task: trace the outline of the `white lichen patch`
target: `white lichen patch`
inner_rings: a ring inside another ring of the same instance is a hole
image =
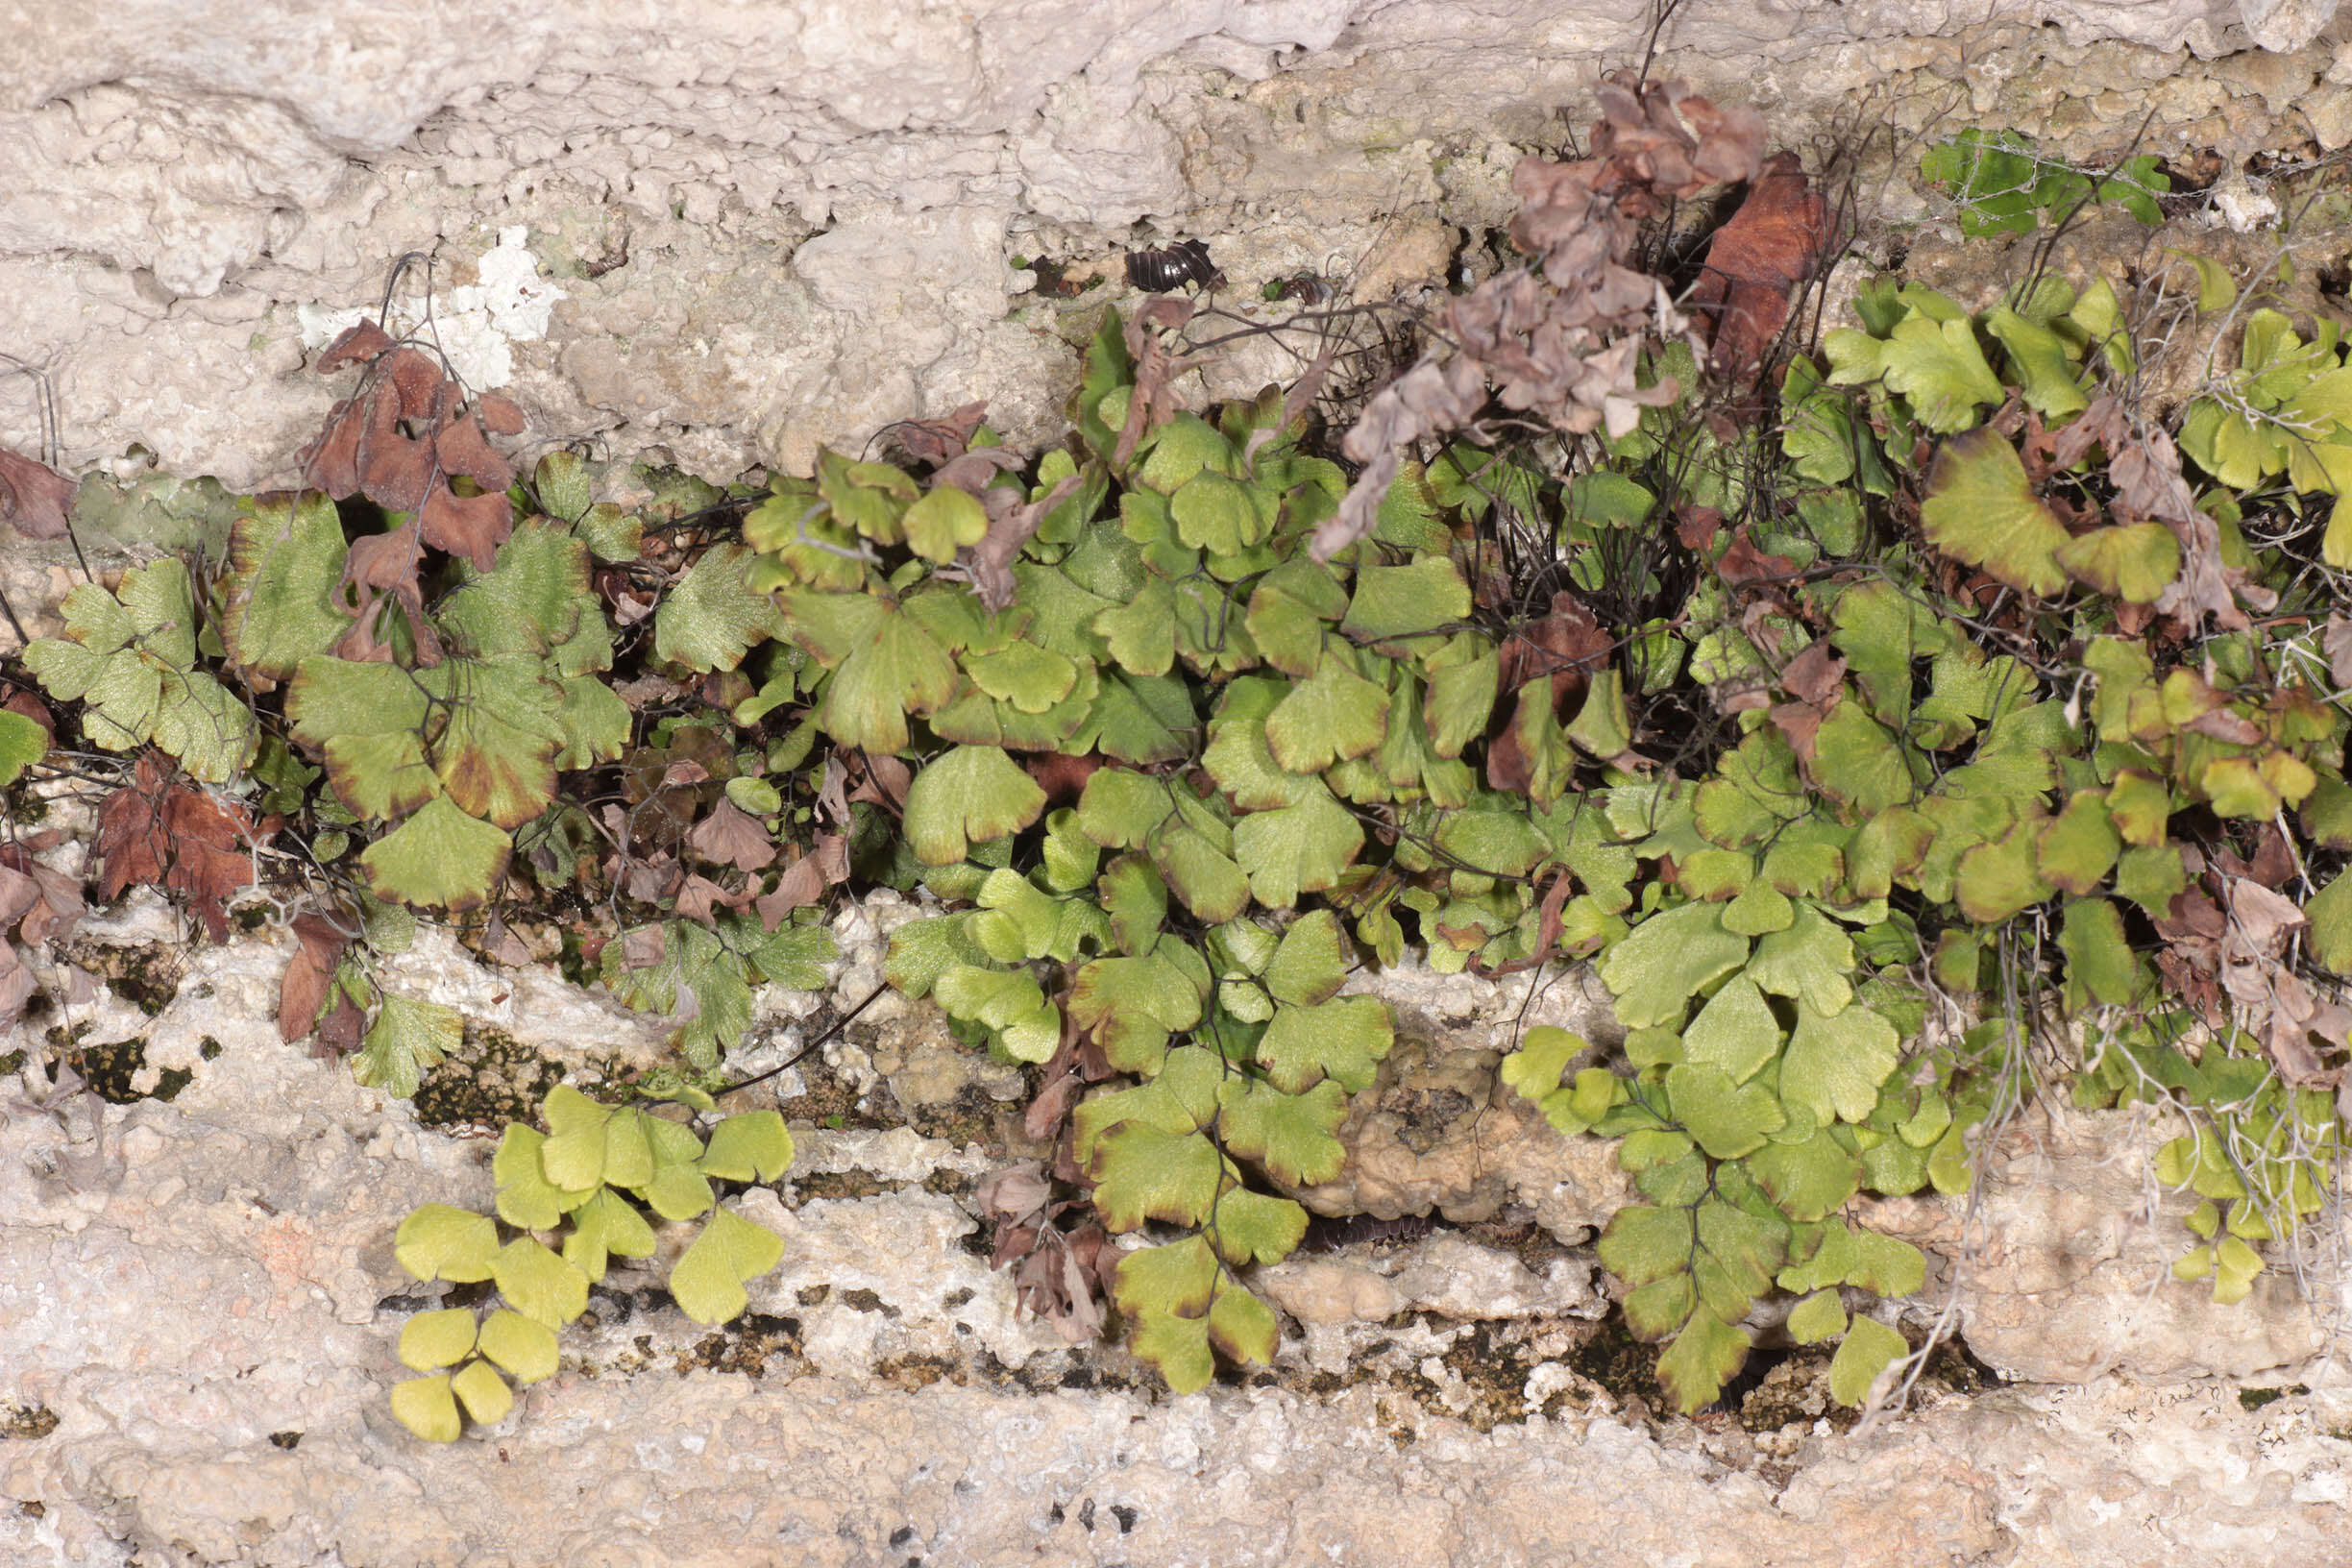
[[[554,306],[570,294],[540,274],[538,261],[528,248],[527,226],[502,227],[498,241],[478,262],[478,282],[450,288],[445,295],[429,298],[422,292],[394,300],[386,328],[399,336],[417,335],[438,344],[459,380],[478,391],[511,385],[515,375],[513,344],[545,339]],[[313,354],[374,312],[367,307],[306,304],[296,308],[303,346]]]
[[[2212,224],[2241,234],[2277,227],[2281,206],[2268,189],[2268,183],[2249,177],[2242,171],[2233,171],[2208,192]]]

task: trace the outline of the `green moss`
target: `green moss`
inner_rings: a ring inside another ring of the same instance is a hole
[[[1633,1336],[1620,1313],[1613,1312],[1598,1321],[1584,1340],[1562,1360],[1571,1371],[1612,1397],[1622,1409],[1636,1401],[1651,1409],[1669,1409],[1671,1404],[1657,1380],[1655,1349]]]
[[[797,1318],[748,1313],[701,1337],[692,1348],[679,1352],[674,1364],[678,1376],[694,1372],[735,1373],[760,1382],[773,1373],[786,1383],[816,1369],[802,1353],[801,1324]]]
[[[2256,1411],[2289,1395],[2307,1395],[2310,1391],[2306,1385],[2298,1385],[2253,1388],[2245,1388],[2239,1391],[2238,1400],[2242,1407],[2249,1412]]]
[[[37,1440],[50,1435],[60,1426],[60,1417],[45,1405],[0,1401],[0,1439]]]
[[[430,1127],[465,1127],[498,1132],[512,1122],[532,1123],[546,1092],[563,1080],[565,1069],[495,1027],[471,1018],[465,1021],[461,1046],[422,1074],[413,1100],[418,1122]]]
[[[72,936],[57,946],[60,958],[107,982],[114,992],[149,1017],[159,1016],[176,997],[187,967],[186,949],[176,944],[158,942],[129,945],[110,944],[86,936]]]
[[[111,1104],[128,1105],[150,1097],[169,1103],[192,1081],[191,1072],[178,1067],[160,1070],[155,1090],[142,1091],[134,1083],[146,1066],[145,1040],[136,1038],[126,1041],[68,1049],[63,1060],[86,1083],[90,1091]]]
[[[1018,1106],[995,1099],[978,1085],[967,1085],[948,1102],[919,1105],[907,1114],[907,1122],[927,1137],[944,1139],[960,1148],[1000,1146],[1003,1138],[999,1119],[1014,1114]]]
[[[843,1172],[812,1173],[794,1178],[794,1189],[801,1200],[864,1198],[902,1189],[907,1184],[880,1180],[864,1171],[851,1170]]]

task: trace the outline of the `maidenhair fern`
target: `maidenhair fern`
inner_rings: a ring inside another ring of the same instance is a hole
[[[493,1283],[504,1304],[483,1315],[471,1307],[423,1311],[409,1318],[399,1342],[400,1360],[421,1375],[399,1384],[390,1395],[394,1412],[414,1433],[434,1441],[454,1440],[468,1419],[486,1426],[503,1418],[514,1401],[511,1387],[543,1380],[558,1369],[558,1332],[586,1311],[589,1286],[604,1279],[610,1258],[646,1259],[658,1250],[654,1223],[703,1223],[668,1273],[667,1286],[679,1308],[698,1323],[714,1324],[736,1318],[749,1306],[745,1285],[777,1266],[784,1248],[773,1232],[719,1204],[721,1184],[772,1183],[791,1165],[792,1140],[776,1112],[747,1113],[718,1120],[706,1139],[690,1125],[639,1106],[609,1107],[560,1085],[545,1097],[546,1134],[520,1122],[507,1126],[491,1165],[498,1188],[495,1217],[440,1204],[421,1206],[400,1225],[394,1243],[400,1263],[420,1282]],[[540,1239],[561,1233],[560,1251]],[[688,1094],[687,1100],[707,1111],[707,1098]]]
[[[65,632],[25,657],[92,744],[256,796],[247,837],[293,836],[317,902],[284,1025],[355,1050],[362,1081],[407,1093],[462,1037],[456,1015],[370,979],[406,910],[479,916],[495,951],[509,909],[569,908],[568,962],[673,1028],[683,1058],[708,1074],[751,1026],[759,985],[820,986],[834,943],[816,919],[833,888],[894,885],[927,906],[892,936],[885,975],[977,1046],[1043,1069],[1029,1129],[1054,1144],[1052,1198],[1062,1290],[1106,1289],[1131,1347],[1182,1391],[1275,1355],[1279,1323],[1250,1279],[1301,1242],[1304,1191],[1344,1178],[1349,1104],[1377,1084],[1394,1022],[1350,977],[1418,952],[1434,970],[1491,975],[1588,959],[1614,999],[1622,1042],[1531,1029],[1500,1071],[1563,1136],[1609,1138],[1641,1197],[1609,1220],[1599,1253],[1682,1409],[1714,1401],[1747,1355],[1757,1302],[1779,1293],[1796,1341],[1835,1346],[1830,1390],[1852,1405],[1908,1347],[1870,1303],[1923,1288],[1923,1254],[1868,1227],[1864,1197],[1968,1190],[1981,1144],[2042,1077],[2092,1107],[2145,1101],[2179,1115],[2155,1170],[2200,1199],[2176,1273],[2236,1300],[2331,1190],[2352,967],[2352,792],[2341,772],[2352,641],[2330,574],[2352,560],[2352,523],[2304,512],[2352,477],[2352,374],[2337,331],[2255,305],[2171,437],[2129,401],[2149,312],[2240,311],[2235,281],[2206,266],[2188,296],[2040,279],[1977,313],[1919,283],[1870,282],[1844,327],[1785,367],[1775,421],[1721,418],[1690,342],[1643,340],[1550,468],[1522,447],[1427,442],[1363,507],[1284,388],[1197,413],[1173,405],[1170,302],[1102,319],[1069,406],[1071,437],[1032,463],[971,418],[917,427],[905,464],[822,453],[813,474],[619,510],[561,453],[503,493],[488,457],[414,488],[442,531],[305,495],[251,498],[215,575],[165,560],[68,599]],[[502,1416],[612,1259],[653,1256],[656,1225],[711,1216],[668,1283],[699,1322],[737,1314],[779,1243],[717,1202],[717,1183],[776,1180],[791,1147],[773,1114],[692,1125],[559,1088],[500,1144],[498,1218],[429,1206],[401,1227],[400,1258],[422,1280],[496,1283],[506,1307],[422,1313],[402,1338],[401,1419],[434,1438]],[[2098,186],[1982,137],[1938,165],[1985,222],[2012,226],[2086,193],[2134,204],[2161,186],[2128,167]],[[40,726],[0,712],[0,775],[22,769]]]

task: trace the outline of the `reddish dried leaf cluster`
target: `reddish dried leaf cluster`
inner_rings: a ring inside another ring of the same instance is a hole
[[[1603,86],[1591,158],[1562,162],[1531,156],[1513,170],[1513,188],[1523,205],[1509,231],[1516,246],[1535,258],[1541,273],[1513,269],[1449,303],[1442,325],[1456,351],[1444,361],[1425,360],[1374,398],[1342,442],[1345,453],[1364,468],[1334,517],[1318,527],[1311,551],[1324,561],[1371,532],[1405,447],[1472,425],[1484,404],[1490,382],[1505,408],[1535,414],[1561,431],[1625,434],[1635,426],[1642,406],[1671,403],[1681,390],[1669,381],[1642,390],[1634,376],[1641,343],[1651,328],[1667,336],[1685,330],[1659,282],[1630,265],[1641,221],[1719,184],[1755,179],[1762,166],[1763,124],[1752,110],[1720,109],[1678,83],[1638,82],[1622,72]]]
[[[320,434],[301,454],[305,483],[339,500],[360,495],[410,520],[398,530],[356,542],[346,564],[345,582],[357,593],[360,617],[337,653],[355,659],[387,659],[390,651],[374,636],[371,609],[381,596],[390,595],[406,608],[425,663],[438,662],[439,652],[425,623],[417,576],[421,546],[465,555],[484,572],[514,525],[506,491],[515,479],[512,465],[487,439],[522,431],[522,413],[511,401],[492,392],[468,401],[465,389],[433,355],[411,344],[396,343],[379,325],[364,322],[340,335],[313,367],[324,375],[361,365],[366,371],[354,394],[334,404]],[[463,495],[450,481],[462,477],[479,489]]]
[[[967,581],[990,610],[1000,610],[1011,604],[1016,588],[1011,566],[1049,514],[1079,487],[1076,476],[1067,477],[1036,502],[1025,501],[1022,488],[996,483],[1000,476],[1022,466],[1020,455],[1004,446],[969,447],[970,439],[986,417],[986,403],[972,401],[941,419],[904,422],[891,429],[908,458],[930,467],[930,485],[960,488],[981,502],[989,525],[980,542],[960,551],[958,563],[943,570],[942,576]],[[1181,325],[1192,308],[1187,301],[1150,301],[1126,329],[1131,347],[1142,343],[1130,425],[1140,435],[1139,418],[1164,424],[1175,411],[1164,386],[1174,365],[1151,329],[1155,326]]]
[[[1090,1220],[1066,1232],[1056,1222],[1064,1216],[1092,1213],[1084,1193],[1091,1186],[1088,1172],[1075,1161],[1070,1114],[1089,1086],[1113,1078],[1115,1072],[1093,1035],[1070,1016],[1066,993],[1056,998],[1064,1017],[1060,1041],[1024,1114],[1024,1133],[1033,1142],[1053,1144],[1051,1167],[1027,1160],[993,1174],[979,1189],[984,1213],[995,1228],[994,1266],[1015,1266],[1017,1297],[1022,1306],[1047,1319],[1070,1343],[1084,1342],[1099,1334],[1118,1255],[1100,1225]],[[1055,1200],[1056,1186],[1074,1196]]]
[[[1178,410],[1171,391],[1175,378],[1199,363],[1197,357],[1171,355],[1162,333],[1179,331],[1189,322],[1195,310],[1192,302],[1166,294],[1149,298],[1124,326],[1124,338],[1135,371],[1127,415],[1113,457],[1114,468],[1124,469],[1146,429],[1168,422]]]
[[[978,493],[990,522],[982,540],[964,552],[964,569],[983,604],[996,612],[1011,605],[1017,587],[1011,567],[1029,539],[1034,536],[1048,515],[1079,489],[1080,477],[1072,474],[1058,481],[1046,494],[1033,502],[1022,502],[1017,489],[992,484]]]
[[[846,837],[839,833],[819,834],[813,848],[785,868],[771,891],[753,902],[765,928],[772,930],[791,910],[819,903],[831,889],[848,880],[849,867]]]
[[[208,793],[176,774],[168,776],[152,752],[140,757],[133,783],[110,794],[100,808],[95,847],[104,864],[99,894],[110,900],[134,885],[159,886],[183,894],[215,942],[226,940],[228,929],[225,900],[237,890],[255,883],[255,854],[278,830],[276,818],[256,822],[240,802]]]
[[[933,477],[935,483],[954,484],[977,497],[989,517],[988,528],[979,543],[963,551],[951,574],[967,579],[987,608],[998,612],[1011,604],[1016,588],[1011,566],[1049,514],[1079,489],[1079,477],[1066,476],[1044,496],[1026,502],[1018,489],[991,483],[999,468],[1015,466],[992,449],[977,449],[949,459]],[[1135,370],[1127,414],[1113,455],[1114,466],[1124,468],[1146,430],[1172,420],[1179,407],[1171,383],[1197,359],[1171,355],[1164,335],[1187,325],[1195,309],[1191,302],[1171,296],[1151,297],[1125,325],[1124,333]]]
[[[1833,652],[1826,640],[1809,644],[1781,671],[1777,682],[1792,699],[1770,707],[1768,717],[1791,746],[1801,764],[1810,772],[1817,749],[1817,736],[1820,726],[1842,698],[1848,663]]]
[[[688,852],[726,874],[726,854],[747,849],[727,820],[744,815],[722,796],[716,799],[704,821],[664,841],[659,829],[674,821],[669,791],[686,791],[709,777],[698,763],[673,764],[666,786],[634,813],[607,803],[599,816],[615,848],[600,867],[608,882],[626,896],[650,904],[672,899],[677,916],[715,925],[718,909],[740,910],[760,894],[757,875],[743,875],[734,889],[686,866]],[[642,966],[659,962],[662,954],[657,944]],[[702,824],[713,821],[719,825],[704,833]],[[648,928],[658,944],[658,928]]]
[[[1630,187],[1624,210],[1634,219],[1654,216],[1656,201],[1692,199],[1714,185],[1754,179],[1765,133],[1760,117],[1746,108],[1720,109],[1678,81],[1641,81],[1620,70],[1600,86],[1597,96],[1603,116],[1592,132],[1593,161],[1603,166],[1603,177],[1621,180]]]

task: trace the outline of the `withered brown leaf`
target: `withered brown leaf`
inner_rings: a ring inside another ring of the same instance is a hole
[[[348,995],[340,997],[316,1028],[311,1056],[324,1058],[354,1052],[359,1048],[363,1035],[364,1015]]]
[[[1710,549],[1725,521],[1723,513],[1715,507],[1694,504],[1677,508],[1677,539],[1683,547],[1694,551],[1703,552]]]
[[[516,935],[504,920],[502,914],[494,913],[479,939],[479,950],[494,961],[511,968],[520,968],[532,962],[531,951]]]
[[[974,431],[986,418],[986,401],[972,401],[937,419],[905,421],[893,428],[891,431],[910,458],[935,466],[943,465],[964,453]]]
[[[1592,613],[1570,590],[1555,592],[1547,615],[1513,625],[1500,648],[1501,688],[1508,692],[1534,678],[1553,676],[1555,700],[1563,699],[1581,688],[1584,676],[1605,666],[1614,642],[1601,627]]]
[[[513,401],[500,393],[486,392],[479,395],[475,409],[491,434],[513,435],[521,433],[526,427],[526,420],[522,410]]]
[[[1507,794],[1528,795],[1533,784],[1533,765],[1520,739],[1523,715],[1531,710],[1530,705],[1550,701],[1543,687],[1533,681],[1518,689],[1512,720],[1488,744],[1486,762],[1488,787]]]
[[[1801,764],[1811,766],[1816,752],[1818,731],[1826,715],[1826,710],[1809,700],[1773,705],[1767,716],[1788,742]]]
[[[17,938],[28,945],[68,933],[86,911],[81,879],[54,870],[33,858],[34,843],[28,838],[0,845],[0,867],[31,879],[38,891],[37,898],[11,919],[15,920]]]
[[[1003,447],[984,447],[951,457],[932,474],[933,486],[951,485],[985,501],[997,476],[1023,467],[1023,459],[1017,452]],[[1018,492],[1008,489],[1006,493],[1014,499],[1018,500]]]
[[[278,1022],[282,1040],[291,1042],[310,1035],[342,956],[355,935],[320,914],[297,916],[291,926],[299,943],[282,979]]]
[[[461,414],[443,427],[434,438],[439,464],[445,472],[470,478],[486,492],[504,492],[513,482],[514,473],[510,460],[488,445],[481,426],[473,418]]]
[[[2352,619],[2338,613],[2331,613],[2323,634],[2322,645],[2330,663],[2330,676],[2340,690],[2352,686]]]
[[[378,323],[363,320],[341,333],[311,367],[319,375],[332,374],[354,364],[369,363],[392,348],[395,342]]]
[[[1787,664],[1781,673],[1780,683],[1784,690],[1803,702],[1816,705],[1825,704],[1840,686],[1847,669],[1847,660],[1837,655],[1825,640],[1810,644]]]
[[[337,499],[346,498],[359,491],[358,446],[366,416],[362,399],[351,398],[334,403],[318,436],[297,454],[305,485]]]
[[[625,968],[633,969],[650,968],[662,962],[666,951],[665,932],[659,924],[637,927],[624,937],[623,955]]]
[[[1178,376],[1199,363],[1198,357],[1172,355],[1159,332],[1179,331],[1189,322],[1196,308],[1192,301],[1171,295],[1156,295],[1145,301],[1125,325],[1124,337],[1135,370],[1127,415],[1114,453],[1111,466],[1123,472],[1146,429],[1168,423],[1178,411],[1172,384]]]
[[[1795,577],[1797,567],[1791,558],[1762,551],[1753,543],[1745,526],[1735,531],[1732,543],[1716,563],[1716,570],[1725,582],[1736,588],[1767,583],[1785,582]]]
[[[380,383],[388,380],[398,400],[399,417],[428,423],[437,420],[444,386],[449,383],[439,359],[413,345],[398,345],[374,367]]]
[[[847,797],[848,802],[866,801],[895,813],[902,812],[912,781],[912,772],[903,761],[887,753],[861,753],[859,757],[864,769],[864,780]]]
[[[747,872],[760,870],[774,861],[777,850],[773,839],[758,822],[723,796],[689,836],[689,842],[703,858],[715,865],[731,866]]]
[[[26,538],[46,540],[64,536],[68,530],[68,520],[79,487],[77,481],[35,459],[0,446],[0,520],[10,523]]]
[[[517,434],[524,426],[521,410],[507,398],[485,394],[467,408],[465,388],[449,374],[439,356],[414,345],[396,343],[376,324],[364,323],[344,333],[314,366],[324,375],[360,363],[367,367],[358,391],[334,404],[317,437],[298,454],[306,484],[339,500],[361,494],[391,511],[413,515],[416,533],[397,575],[384,570],[389,556],[346,573],[346,581],[368,583],[357,622],[335,651],[359,660],[381,657],[385,650],[368,613],[376,594],[394,594],[409,610],[425,664],[437,663],[441,654],[423,617],[413,540],[468,557],[478,571],[488,572],[514,521],[504,493],[513,480],[512,460],[488,445],[487,433]],[[471,480],[482,493],[462,497],[449,488],[452,475]]]
[[[847,838],[839,832],[819,834],[814,848],[783,870],[772,890],[753,902],[765,929],[772,931],[791,910],[819,902],[827,889],[847,880],[849,870]]]
[[[687,876],[676,894],[674,910],[678,918],[693,919],[709,926],[715,926],[715,912],[718,908],[734,906],[738,901],[721,885],[696,872]]]
[[[472,497],[459,497],[443,487],[427,496],[419,520],[426,544],[468,557],[479,572],[489,572],[494,565],[497,547],[512,533],[512,507],[504,491],[489,492]]]
[[[1564,905],[1577,881],[1572,873],[1563,869],[1556,874],[1539,906],[1539,930],[1533,949],[1529,956],[1493,967],[1486,966],[1474,952],[1470,957],[1467,968],[1482,978],[1502,978],[1540,967],[1550,961],[1564,927]]]
[[[826,885],[822,870],[814,856],[804,856],[786,868],[772,890],[755,900],[753,905],[766,930],[773,931],[791,911],[816,903],[823,894]]]
[[[405,513],[415,511],[441,480],[439,466],[430,442],[410,437],[402,429],[401,398],[391,382],[379,379],[363,400],[363,417],[357,448],[357,467],[361,493],[389,510]]]
[[[1080,476],[1069,474],[1035,502],[1020,502],[1015,492],[999,486],[989,486],[980,497],[991,521],[982,540],[967,551],[967,571],[973,589],[986,607],[994,612],[1011,605],[1017,587],[1011,569],[1019,552],[1049,514],[1079,489]]]
[[[31,876],[8,867],[0,865],[0,931],[14,923],[40,900],[41,891],[38,883]]]
[[[1738,377],[1753,375],[1776,342],[1787,321],[1790,288],[1811,277],[1829,237],[1828,205],[1823,196],[1812,189],[1796,154],[1781,152],[1768,159],[1739,209],[1710,239],[1704,270],[1691,297],[1697,313],[1712,323],[1712,361],[1718,373]]]

